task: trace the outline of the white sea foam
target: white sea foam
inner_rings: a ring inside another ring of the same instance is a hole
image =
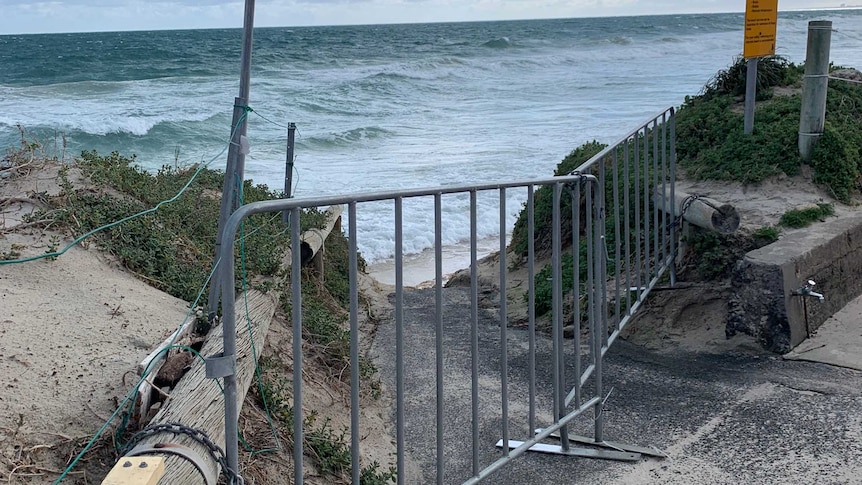
[[[742,48],[743,26],[741,14],[624,19],[582,19],[504,23],[304,29],[267,32],[274,42],[256,36],[249,119],[251,151],[246,163],[246,176],[274,187],[283,187],[285,159],[285,127],[288,121],[298,124],[295,188],[298,197],[439,186],[546,177],[569,151],[588,140],[613,142],[650,116],[698,91],[716,71],[729,65]],[[17,122],[31,130],[69,134],[70,150],[92,149],[138,153],[138,162],[152,169],[172,159],[178,146],[189,161],[209,160],[225,147],[238,84],[234,62],[214,67],[224,57],[207,49],[223,41],[171,45],[168,52],[181,51],[183,59],[141,59],[157,76],[111,80],[110,64],[89,78],[83,72],[76,80],[46,81],[38,78],[7,80],[10,71],[0,75],[0,147],[18,143]],[[778,52],[797,62],[803,61],[808,20],[834,17],[832,62],[859,67],[858,39],[840,33],[862,31],[862,14],[832,13],[781,15],[778,28]],[[394,208],[389,204],[361,204],[358,215],[360,249],[369,261],[383,261],[395,254]],[[404,201],[404,253],[417,255],[434,244],[434,213],[431,198]],[[468,197],[445,196],[442,238],[445,245],[465,245],[471,239]],[[476,234],[480,239],[499,234],[499,210],[495,193],[478,197]],[[526,195],[522,190],[508,193],[506,226],[510,229]],[[125,33],[118,49],[144,42],[172,42]],[[203,31],[176,35],[209,36],[222,34]],[[35,45],[27,55],[40,55]],[[45,58],[56,63],[56,53]]]

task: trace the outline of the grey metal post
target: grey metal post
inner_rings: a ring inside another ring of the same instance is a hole
[[[746,90],[745,97],[744,120],[744,134],[750,134],[753,132],[755,109],[756,91],[757,74],[758,58],[752,58],[747,60]]]
[[[253,38],[254,0],[245,0],[243,42],[241,58],[241,70],[239,96],[235,99],[230,141],[217,230],[214,265],[218,260],[218,256],[222,242],[222,234],[225,222],[237,205],[237,199],[233,197],[236,179],[242,181],[244,177],[244,170],[245,156],[239,149],[240,139],[247,134],[247,120],[243,117],[246,113],[245,109],[248,104]],[[208,299],[208,312],[209,322],[213,321],[217,311],[222,280],[217,277],[212,282]]]
[[[811,160],[813,149],[824,129],[826,105],[832,25],[832,21],[809,21],[805,69],[803,83],[802,102],[799,131],[798,144],[800,156],[807,162]]]
[[[241,74],[239,95],[235,100],[234,117],[241,113],[237,122],[232,125],[234,135],[231,139],[231,148],[234,154],[233,174],[226,169],[223,193],[232,194],[236,180],[243,181],[245,155],[239,149],[239,142],[247,132],[247,119],[242,117],[246,114],[249,92],[254,11],[254,0],[245,0],[243,47],[241,61]],[[236,377],[235,373],[224,378],[225,398],[225,449],[228,467],[238,472],[238,403],[236,402],[237,388]],[[225,356],[233,358],[235,367],[235,328],[225,329],[223,347]],[[220,286],[223,291],[234,291],[232,261],[225,261],[225,265],[232,266],[220,273],[230,277],[214,284],[217,292]],[[229,214],[237,201],[229,196],[228,200],[222,199],[219,236],[220,237]],[[210,316],[214,316],[215,303],[210,300]],[[231,308],[223,307],[223,313],[235,311]]]
[[[284,193],[284,198],[292,198],[292,184],[294,164],[294,145],[296,125],[291,121],[288,125],[287,139],[286,156],[286,161]],[[289,211],[283,211],[283,220],[285,224],[289,225],[290,222]]]
[[[216,262],[222,245],[223,231],[225,223],[233,211],[236,195],[236,162],[239,151],[240,131],[237,126],[244,120],[245,111],[243,107],[245,103],[239,97],[235,98],[230,142],[222,192],[220,210],[217,228],[215,250]],[[212,279],[208,300],[208,311],[209,321],[212,322],[217,312],[222,278],[217,276],[221,273],[216,273],[216,277]]]

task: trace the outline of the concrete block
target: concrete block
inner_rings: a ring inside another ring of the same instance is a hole
[[[749,252],[737,265],[732,278],[733,292],[729,305],[726,333],[729,338],[739,332],[755,336],[767,350],[785,354],[813,333],[824,321],[862,293],[862,215],[831,220],[785,236],[771,245]],[[798,291],[809,279],[817,282],[813,290],[824,295],[825,300],[821,302],[815,297],[798,295]]]

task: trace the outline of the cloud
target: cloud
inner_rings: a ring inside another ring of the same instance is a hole
[[[257,0],[255,25],[260,26],[284,26],[488,20],[532,18],[606,16],[733,11],[743,11],[745,1],[703,0],[695,2],[688,0]],[[0,0],[0,34],[9,33],[66,32],[83,31],[178,29],[186,29],[242,26],[243,0]],[[784,9],[824,7],[837,4],[842,0],[782,0],[780,7]]]

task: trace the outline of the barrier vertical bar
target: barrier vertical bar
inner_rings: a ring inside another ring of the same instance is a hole
[[[302,353],[302,306],[301,283],[301,261],[300,208],[294,208],[291,212],[291,219],[293,223],[291,230],[291,285],[293,356],[293,405],[294,467],[294,485],[303,485],[303,428],[302,405],[302,380],[303,376],[302,369],[303,364]]]
[[[576,378],[574,403],[576,408],[581,405],[582,370],[581,353],[581,311],[580,298],[581,294],[580,275],[580,210],[582,206],[580,202],[581,186],[581,180],[574,184],[572,191],[572,216],[573,220],[572,243],[573,271],[573,316],[575,357],[574,366]]]
[[[443,283],[442,256],[442,198],[439,192],[434,195],[435,217],[435,346],[436,368],[436,451],[437,455],[436,472],[436,483],[440,485],[444,484],[444,473],[445,451],[443,439],[444,433],[444,387],[443,332],[443,310],[442,303],[443,297],[442,293]]]
[[[563,375],[562,308],[562,281],[561,258],[561,216],[560,211],[562,185],[556,182],[553,186],[552,226],[552,341],[553,347],[552,364],[553,368],[552,373],[554,398],[554,419],[557,424],[564,415],[565,381]],[[560,444],[563,450],[568,450],[569,444],[567,433],[567,427],[561,427],[560,432]]]
[[[631,242],[631,227],[630,214],[631,210],[629,193],[630,193],[629,147],[628,138],[624,143],[623,151],[624,157],[624,191],[625,246],[626,290],[626,314],[630,317],[632,308],[631,297],[632,280],[631,275],[632,271]]]
[[[659,239],[662,228],[660,227],[659,212],[664,212],[653,201],[653,228],[654,232],[653,239],[653,249],[654,253],[653,258],[656,277],[663,263],[661,260],[659,246],[660,242]],[[658,162],[659,157],[658,150],[658,121],[654,118],[652,131],[653,135],[653,147],[652,154],[653,180],[652,189],[649,195],[654,196],[658,189],[658,175],[659,177]]]
[[[650,233],[650,220],[651,216],[649,208],[650,201],[649,194],[650,179],[649,168],[649,134],[648,125],[643,126],[643,202],[644,230],[643,234],[644,246],[644,276],[643,287],[648,286],[651,279],[650,260],[651,262]]]
[[[667,194],[667,112],[661,113],[661,194]],[[662,207],[661,216],[661,255],[662,265],[668,264],[667,259],[668,249],[667,244],[668,232],[668,220],[673,219],[668,216],[667,210]]]
[[[670,201],[675,201],[675,167],[676,163],[675,130],[675,110],[671,106],[669,119],[670,125]],[[674,224],[672,231],[670,241],[670,253],[672,259],[670,265],[670,279],[672,288],[676,283],[676,242],[677,228]]]
[[[603,229],[600,225],[601,221],[600,214],[601,209],[594,199],[592,193],[592,183],[587,184],[587,197],[591,213],[595,210],[595,215],[588,223],[592,222],[591,228],[592,232],[590,239],[595,239],[592,250],[596,252],[592,259],[596,268],[593,272],[593,300],[591,304],[591,311],[593,315],[593,322],[591,327],[594,341],[594,348],[596,349],[594,377],[595,381],[595,396],[600,399],[595,405],[594,438],[596,442],[603,442],[603,422],[602,409],[603,403],[601,399],[603,391],[602,383],[603,363],[603,357],[602,346],[603,338],[600,333],[603,325],[600,310],[603,305],[602,300],[598,294],[600,286],[595,279],[602,278],[601,271],[602,263],[600,242]]]
[[[507,336],[508,324],[507,293],[507,273],[506,240],[507,223],[506,218],[506,188],[500,188],[500,217],[499,226],[500,234],[499,238],[500,250],[499,256],[500,276],[500,332],[501,352],[500,356],[501,362],[501,395],[502,435],[505,456],[509,456],[508,397],[508,340]]]
[[[527,217],[528,221],[527,238],[528,252],[527,256],[528,264],[528,369],[529,381],[528,385],[529,403],[529,433],[536,429],[536,347],[535,324],[535,234],[534,225],[535,221],[534,198],[534,185],[527,185]]]
[[[614,258],[615,288],[615,330],[619,329],[619,325],[621,320],[621,259],[621,244],[619,186],[618,159],[618,148],[615,147],[612,154],[612,166],[613,200],[615,249]]]
[[[606,309],[607,291],[607,286],[606,267],[608,255],[606,241],[605,227],[601,226],[599,233],[600,237],[598,240],[599,247],[597,249],[598,261],[600,262],[598,275],[601,277],[598,281],[601,298],[601,307]],[[597,192],[595,196],[597,200],[602,201],[606,186],[606,159],[604,157],[598,161],[598,179]],[[607,343],[608,336],[607,327],[607,313],[603,311],[600,319],[601,323],[602,349]],[[606,210],[602,202],[599,207],[601,211]]]
[[[471,287],[471,390],[472,432],[472,474],[476,477],[479,473],[479,452],[478,448],[479,440],[478,371],[478,275],[477,248],[477,193],[475,189],[470,191],[470,233]]]
[[[634,220],[635,224],[634,235],[636,242],[635,246],[636,254],[635,273],[636,299],[640,301],[642,284],[641,285],[642,268],[641,231],[640,196],[640,181],[641,177],[640,172],[640,132],[638,131],[633,138],[634,150],[633,156],[634,176],[634,201],[635,205],[634,210]]]
[[[358,255],[356,217],[356,202],[350,202],[348,206],[349,228],[348,227],[349,261],[350,320],[350,355],[351,377],[351,461],[352,483],[359,484],[361,467],[360,461],[359,394],[360,385],[359,360],[359,332],[358,313],[359,309],[357,277],[358,273]]]
[[[404,365],[403,360],[404,344],[403,340],[404,336],[403,283],[403,201],[402,197],[395,197],[395,282],[396,306],[395,310],[396,322],[396,448],[397,484],[405,485],[405,460],[404,453],[405,431],[404,392]]]

